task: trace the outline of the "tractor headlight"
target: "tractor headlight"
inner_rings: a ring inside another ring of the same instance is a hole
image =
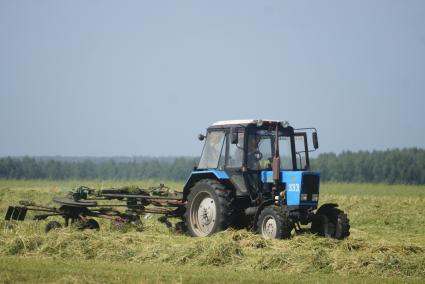
[[[301,201],[307,201],[307,194],[301,194]]]
[[[317,202],[318,200],[318,194],[312,194],[312,200],[313,202]]]

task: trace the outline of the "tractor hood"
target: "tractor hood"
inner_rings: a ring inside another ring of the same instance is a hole
[[[285,184],[287,205],[315,205],[318,203],[318,199],[320,182],[320,172],[316,171],[280,171],[280,181]],[[273,183],[273,171],[261,171],[261,181],[266,184]]]

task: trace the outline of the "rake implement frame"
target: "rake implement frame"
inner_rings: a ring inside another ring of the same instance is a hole
[[[161,219],[161,223],[169,217],[181,217],[184,211],[184,205],[182,194],[172,191],[167,187],[162,184],[158,187],[151,188],[147,190],[136,187],[126,187],[118,189],[109,189],[97,190],[82,186],[73,190],[65,197],[57,197],[53,198],[54,202],[60,205],[58,208],[45,206],[29,201],[19,201],[20,206],[9,206],[5,218],[6,221],[24,221],[28,211],[33,211],[41,213],[33,216],[33,220],[43,220],[52,216],[60,216],[64,218],[65,227],[78,221],[81,228],[86,228],[85,224],[90,220],[89,217],[110,219],[114,223],[125,224],[133,222],[137,224],[140,223],[140,216],[148,213],[165,215]],[[112,204],[106,203],[113,200],[121,202],[121,203]],[[118,208],[126,208],[125,212],[118,210]]]

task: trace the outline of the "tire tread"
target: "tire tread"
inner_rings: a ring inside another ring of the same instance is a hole
[[[293,227],[291,221],[289,217],[289,213],[286,208],[276,206],[272,205],[273,206],[268,206],[263,209],[260,214],[258,218],[257,225],[257,230],[259,234],[262,234],[262,222],[266,215],[273,215],[275,218],[277,226],[277,230],[276,239],[289,239],[291,236],[291,232]]]
[[[215,219],[219,222],[214,230],[211,234],[227,229],[231,225],[232,208],[233,198],[232,191],[225,188],[221,183],[216,180],[210,179],[202,179],[195,183],[192,189],[201,186],[206,186],[214,190],[215,194],[217,195],[218,203],[217,214],[221,214]],[[187,221],[190,220],[190,211],[187,204],[191,204],[196,193],[195,191],[191,190],[189,194],[187,199],[186,208],[185,212],[183,216],[183,220],[185,223],[187,228],[191,228]],[[197,236],[189,229],[189,233],[193,236]]]

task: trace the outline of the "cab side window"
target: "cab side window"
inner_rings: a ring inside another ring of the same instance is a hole
[[[255,133],[248,136],[247,155],[248,168],[255,170],[263,170],[271,168],[272,154],[272,146],[274,142],[273,136],[267,131],[260,130]]]
[[[244,150],[244,133],[239,131],[238,136],[238,143],[236,144],[229,143],[229,144],[228,158],[227,167],[242,167],[243,162]]]

